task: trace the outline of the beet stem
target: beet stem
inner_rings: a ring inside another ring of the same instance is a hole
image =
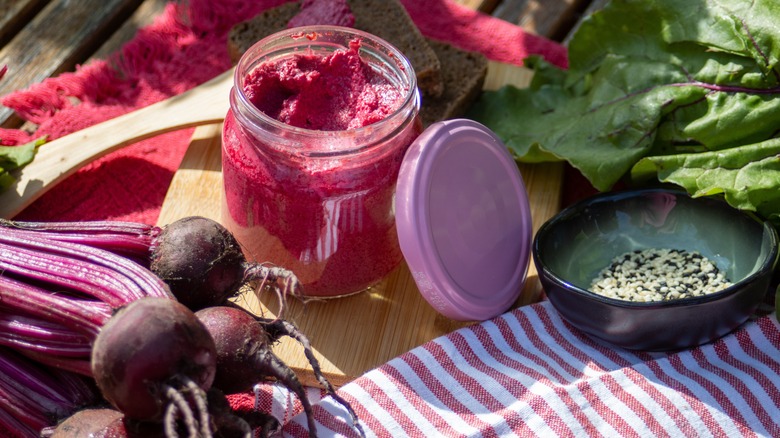
[[[73,346],[66,342],[56,342],[50,341],[46,343],[39,343],[32,339],[25,339],[21,337],[6,333],[0,331],[0,345],[14,349],[18,351],[32,351],[48,355],[73,358],[84,357],[89,357],[91,349],[88,345],[78,345]]]
[[[309,431],[310,438],[317,438],[317,427],[314,417],[313,408],[303,386],[300,382],[295,373],[277,356],[268,349],[263,356],[259,356],[259,360],[265,364],[271,377],[273,377],[284,384],[289,389],[293,391],[298,397],[306,414]]]
[[[17,309],[36,316],[59,323],[92,337],[96,336],[102,326],[108,319],[101,313],[93,312],[83,303],[60,296],[27,284],[13,280],[7,277],[0,276],[0,306],[9,309]]]
[[[313,353],[313,350],[309,340],[295,325],[285,320],[278,319],[273,321],[266,323],[266,330],[275,340],[282,335],[286,335],[297,341],[303,347],[304,353],[312,368],[314,374],[319,383],[324,387],[328,395],[329,395],[346,409],[352,420],[354,426],[362,438],[366,436],[358,417],[351,405],[337,393],[335,389],[323,374],[318,360]]]
[[[37,436],[38,428],[32,428],[25,423],[21,421],[9,410],[7,405],[5,405],[1,397],[0,399],[0,425],[4,430],[15,431],[24,436],[32,437]]]
[[[39,251],[33,251],[23,248],[16,248],[9,245],[0,244],[0,271],[10,274],[14,274],[19,278],[27,278],[48,283],[60,289],[64,287],[73,291],[82,293],[107,303],[113,307],[118,307],[138,298],[145,296],[145,292],[131,279],[112,269],[89,263],[78,262],[66,257]]]
[[[42,364],[58,369],[82,375],[82,376],[91,377],[93,376],[91,366],[89,359],[73,358],[69,358],[60,356],[41,353],[31,350],[19,351],[29,358],[34,360]]]
[[[152,241],[161,231],[158,227],[141,223],[120,221],[49,222],[37,222],[15,221],[0,219],[0,228],[8,228],[28,232],[57,241],[78,243],[124,255],[146,258]]]
[[[105,250],[68,242],[60,242],[35,236],[35,233],[26,232],[7,228],[0,228],[0,243],[5,243],[15,247],[35,249],[69,257],[77,264],[76,260],[92,263],[112,269],[128,277],[133,281],[149,296],[173,298],[166,284],[150,271],[132,260]]]
[[[97,221],[51,222],[17,221],[9,220],[0,218],[0,227],[4,227],[32,231],[66,233],[72,232],[79,233],[109,233],[133,235],[148,235],[154,232],[155,226],[137,222],[121,221]]]
[[[25,429],[38,430],[41,428],[46,426],[46,422],[42,417],[35,409],[31,409],[26,406],[22,406],[17,400],[14,394],[8,394],[0,385],[0,408],[20,423],[23,424]]]
[[[36,318],[19,315],[10,315],[3,312],[0,316],[0,345],[5,345],[9,347],[20,346],[16,349],[30,349],[44,353],[72,357],[89,357],[91,349],[91,343],[88,337],[73,331],[59,324]]]
[[[49,368],[20,355],[8,349],[0,349],[0,403],[6,412],[25,424],[38,430],[49,425],[54,420],[68,416],[84,405],[94,402],[95,394],[85,380],[71,373]]]

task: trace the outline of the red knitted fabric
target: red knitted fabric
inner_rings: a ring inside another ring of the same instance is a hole
[[[140,30],[135,38],[108,60],[95,62],[4,97],[1,104],[14,109],[24,118],[40,125],[34,137],[47,135],[52,139],[185,91],[215,76],[229,67],[226,39],[229,29],[236,23],[248,19],[267,8],[283,4],[285,0],[225,0],[217,2],[193,0],[171,3],[152,24]],[[190,129],[140,142],[94,162],[54,188],[16,217],[28,220],[75,220],[116,219],[155,223],[169,183],[182,158],[192,133]],[[482,51],[491,59],[518,64],[529,54],[540,54],[557,65],[566,66],[566,51],[560,45],[527,33],[517,26],[471,10],[450,0],[403,0],[404,4],[423,33],[430,37],[447,41],[466,49]],[[15,130],[0,130],[0,143],[18,144],[32,139],[27,133]],[[17,66],[10,65],[7,75],[12,75]]]
[[[191,0],[170,3],[153,23],[139,31],[136,37],[110,58],[81,66],[73,73],[67,73],[3,97],[0,103],[17,111],[20,116],[40,126],[33,136],[21,130],[0,129],[0,143],[8,145],[19,144],[44,135],[52,139],[178,94],[208,80],[230,67],[226,41],[228,32],[234,24],[250,18],[267,8],[283,4],[285,0]],[[192,133],[189,129],[140,142],[95,161],[52,189],[20,214],[17,218],[27,220],[88,220],[111,219],[155,223],[172,176],[180,163]],[[524,58],[531,54],[539,54],[558,66],[566,66],[566,51],[562,46],[540,37],[529,34],[509,23],[474,11],[449,0],[401,0],[425,36],[449,42],[464,49],[480,51],[493,60],[521,65]],[[251,408],[252,399],[248,394],[231,397],[235,407]],[[7,75],[13,75],[18,66],[9,65]],[[14,436],[4,431],[0,430],[0,436]]]

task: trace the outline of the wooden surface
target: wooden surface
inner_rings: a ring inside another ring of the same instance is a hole
[[[310,339],[325,373],[335,385],[341,385],[377,366],[425,342],[469,324],[451,320],[439,314],[420,295],[406,265],[402,265],[369,291],[351,297],[303,303],[293,298],[285,310],[285,318],[295,323]],[[163,225],[189,215],[202,215],[219,221],[222,191],[220,143],[221,125],[217,124],[197,128],[180,168],[175,175],[163,205],[158,224]],[[521,171],[529,193],[534,231],[559,209],[562,166],[558,164],[523,166]],[[526,86],[531,76],[526,68],[491,62],[485,88],[490,89],[509,83],[519,86]],[[292,366],[307,384],[317,385],[300,345],[286,338],[274,350],[284,361]],[[251,289],[240,296],[236,301],[259,315],[276,316],[278,309],[276,295],[263,292],[258,299]],[[541,288],[531,263],[528,278],[517,305],[538,301]]]
[[[24,89],[49,77],[70,71],[94,58],[106,58],[134,36],[137,29],[151,22],[168,1],[162,0],[0,0],[0,66],[8,65],[8,72],[0,83],[0,97],[16,89]],[[365,348],[374,361],[369,363],[356,363],[355,357],[337,358],[331,354],[336,347],[321,340],[317,331],[308,332],[327,368],[334,376],[350,376],[368,366],[377,365],[397,352],[402,352],[441,333],[445,333],[462,325],[437,316],[428,305],[417,296],[410,301],[417,306],[416,316],[430,319],[429,328],[411,333],[397,318],[401,315],[408,316],[394,301],[396,292],[408,293],[416,290],[406,268],[402,266],[372,292],[349,299],[362,309],[362,300],[370,303],[371,330],[380,330],[384,344],[358,345],[359,341],[348,335],[341,337],[340,342],[355,349]],[[530,31],[564,43],[576,26],[573,21],[602,4],[607,0],[455,0],[467,6],[523,26]],[[176,175],[161,216],[162,221],[182,212],[172,211],[177,196],[197,196],[207,201],[200,206],[204,215],[215,217],[219,215],[218,205],[209,204],[220,194],[218,125],[197,128],[189,151]],[[534,229],[557,208],[562,169],[558,165],[546,166],[523,166],[522,171],[533,207]],[[33,132],[35,125],[21,120],[5,108],[0,107],[0,127],[21,127]],[[300,322],[317,314],[322,305],[318,303],[296,309],[287,315]],[[534,301],[540,292],[532,269],[528,284],[519,304]],[[503,69],[491,66],[492,84],[505,83],[507,76],[497,79]],[[199,184],[187,185],[182,191],[181,180],[196,179]],[[347,333],[359,333],[367,327],[355,325]],[[294,346],[283,344],[280,349],[296,350]],[[313,330],[321,329],[314,324]]]

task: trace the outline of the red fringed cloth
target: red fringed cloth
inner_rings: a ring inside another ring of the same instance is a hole
[[[81,66],[73,73],[67,73],[3,97],[1,103],[15,110],[23,118],[40,125],[34,135],[18,130],[0,130],[0,143],[8,145],[24,143],[44,135],[50,140],[178,94],[204,82],[231,67],[226,42],[230,28],[268,8],[283,4],[284,0],[192,0],[185,2],[172,2],[152,24],[140,30],[135,38],[110,58]],[[169,184],[184,154],[192,133],[190,129],[167,134],[132,145],[93,162],[54,188],[18,215],[16,219],[35,220],[88,220],[107,219],[128,220],[152,224],[156,221]],[[566,66],[566,51],[562,46],[540,37],[529,34],[513,24],[474,11],[450,0],[403,0],[404,5],[424,35],[470,50],[480,51],[491,59],[521,65],[527,55],[539,54],[558,66]],[[17,66],[9,65],[7,75],[13,75]]]

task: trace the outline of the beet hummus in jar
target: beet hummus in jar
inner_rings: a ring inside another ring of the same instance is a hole
[[[401,52],[379,38],[357,30],[333,25],[291,28],[260,40],[243,55],[237,66],[223,133],[222,167],[225,189],[222,217],[223,222],[236,237],[250,260],[266,262],[292,270],[303,284],[303,296],[328,297],[348,295],[365,290],[389,274],[403,259],[396,232],[393,202],[399,169],[406,150],[423,129],[418,116],[420,102],[414,70]]]

